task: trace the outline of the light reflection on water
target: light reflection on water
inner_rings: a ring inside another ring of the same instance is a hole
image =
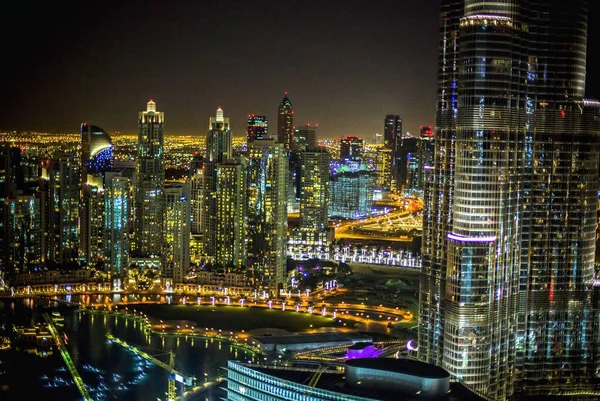
[[[140,322],[121,316],[81,312],[69,308],[59,307],[65,319],[64,330],[68,339],[67,347],[93,399],[139,401],[164,399],[167,386],[168,373],[155,365],[150,363],[117,345],[108,343],[105,336],[107,332],[131,344],[142,346],[144,350],[164,361],[168,361],[168,350],[174,351],[177,368],[199,379],[198,383],[225,375],[222,369],[230,358],[252,361],[254,357],[252,353],[232,347],[227,341],[201,338],[174,336],[161,336],[146,332]],[[81,399],[58,351],[43,359],[14,348],[6,353],[0,355],[2,361],[6,360],[11,368],[8,376],[9,392],[0,393],[2,401],[36,399],[73,401]],[[41,321],[36,303],[32,298],[0,302],[0,324],[5,323],[20,325],[28,325],[35,321]],[[121,295],[117,294],[111,298],[105,295],[73,296],[72,301],[117,302]],[[221,394],[211,392],[200,397],[215,401]],[[142,297],[136,297],[122,299],[128,302],[140,302]],[[160,296],[153,300],[160,301]]]

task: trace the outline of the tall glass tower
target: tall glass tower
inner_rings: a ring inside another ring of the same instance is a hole
[[[555,394],[589,388],[595,371],[592,295],[598,164],[598,102],[584,99],[587,1],[578,0],[572,2],[515,0],[442,0],[441,5],[440,49],[434,168],[426,187],[420,305],[419,358],[444,367],[455,377],[486,398],[502,400],[519,391]]]
[[[151,99],[147,104],[147,110],[139,112],[138,121],[139,128],[135,192],[134,240],[135,250],[135,255],[139,257],[146,257],[161,258],[161,266],[164,266],[163,256],[164,234],[163,226],[165,205],[164,200],[164,190],[165,174],[163,158],[164,136],[163,132],[164,124],[164,113],[156,111],[156,103]]]
[[[293,106],[287,95],[289,95],[285,91],[284,97],[279,106],[278,111],[278,121],[277,134],[278,142],[283,144],[286,151],[289,152],[293,146],[292,141],[294,126],[294,111]]]

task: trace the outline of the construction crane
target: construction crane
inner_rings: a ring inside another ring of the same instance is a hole
[[[187,386],[193,386],[194,381],[194,377],[188,376],[175,369],[175,359],[173,351],[169,351],[169,362],[168,364],[147,353],[139,348],[115,337],[108,332],[106,336],[108,340],[126,349],[155,364],[169,372],[168,389],[167,393],[168,401],[174,401],[176,397],[177,387],[175,382],[179,382]]]
[[[51,317],[46,313],[42,315],[55,342],[68,369],[72,376],[74,381],[80,392],[82,396],[84,401],[92,401],[92,399],[88,392],[82,379],[77,370],[75,365],[72,360],[69,353],[66,348],[61,336],[59,334],[53,322]]]

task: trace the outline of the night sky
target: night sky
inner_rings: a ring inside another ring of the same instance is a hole
[[[268,115],[271,131],[275,134],[277,107],[286,89],[296,111],[296,124],[319,123],[319,137],[329,137],[356,134],[372,139],[373,133],[382,131],[384,114],[397,113],[404,117],[404,131],[417,132],[419,124],[434,124],[438,25],[437,0],[302,0],[242,0],[152,1],[105,1],[15,2],[3,13],[0,29],[3,38],[2,65],[4,72],[0,85],[0,129],[76,132],[81,121],[93,123],[109,131],[136,132],[137,111],[144,109],[148,98],[154,98],[159,110],[166,112],[166,134],[205,134],[209,118],[220,104],[231,119],[235,136],[245,132],[245,117],[248,113]],[[588,96],[600,97],[600,64],[598,60],[600,11],[596,3],[590,13],[590,34],[588,46]]]

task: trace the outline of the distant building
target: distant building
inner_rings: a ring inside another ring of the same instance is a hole
[[[314,148],[300,153],[301,172],[300,177],[301,184],[300,215],[298,241],[304,244],[311,245],[323,245],[328,244],[327,231],[329,200],[329,188],[330,156],[328,152],[322,148]]]
[[[294,130],[293,143],[293,151],[299,153],[304,152],[308,149],[312,149],[317,146],[316,137],[316,131],[319,125],[312,125],[308,124],[297,128]]]
[[[367,169],[364,164],[357,162],[344,162],[333,173],[330,178],[329,201],[329,216],[348,219],[358,219],[363,218],[370,214],[373,206],[373,195],[376,178],[375,173]]]
[[[266,116],[260,116],[249,114],[247,120],[247,128],[246,132],[247,140],[247,144],[249,145],[255,141],[260,140],[269,139],[268,128],[268,120]]]
[[[278,117],[277,136],[278,142],[283,144],[287,153],[292,149],[292,138],[294,134],[294,111],[293,106],[288,97],[288,93],[286,91],[284,97],[279,106],[278,111]]]
[[[9,238],[4,255],[8,262],[8,265],[13,273],[25,273],[30,271],[36,267],[41,267],[41,246],[42,236],[40,220],[40,208],[41,204],[39,196],[31,194],[32,195],[19,195],[11,197],[6,200],[8,208],[8,220],[5,226]]]
[[[385,147],[378,147],[376,152],[375,161],[376,171],[377,177],[377,181],[376,188],[388,190],[393,189],[392,183],[393,183],[392,176],[393,178],[392,169],[392,150]]]
[[[172,278],[175,283],[181,283],[189,269],[190,255],[190,184],[168,183],[165,187],[165,194],[166,210],[164,219],[165,233],[165,257],[166,265],[164,269],[164,278]]]
[[[353,160],[360,159],[362,156],[364,146],[364,142],[361,138],[354,136],[349,136],[340,140],[340,160]]]
[[[402,161],[400,160],[400,149],[402,145],[402,120],[399,115],[386,115],[384,123],[384,147],[392,151],[392,163],[390,173],[391,174],[390,181],[394,189],[400,189],[402,179],[401,174]]]
[[[159,258],[162,265],[164,261],[163,249],[164,239],[164,187],[165,175],[163,155],[164,151],[164,113],[156,111],[156,103],[151,99],[147,104],[147,110],[139,112],[138,119],[139,132],[138,136],[137,163],[135,185],[134,228],[134,250],[137,257]]]

